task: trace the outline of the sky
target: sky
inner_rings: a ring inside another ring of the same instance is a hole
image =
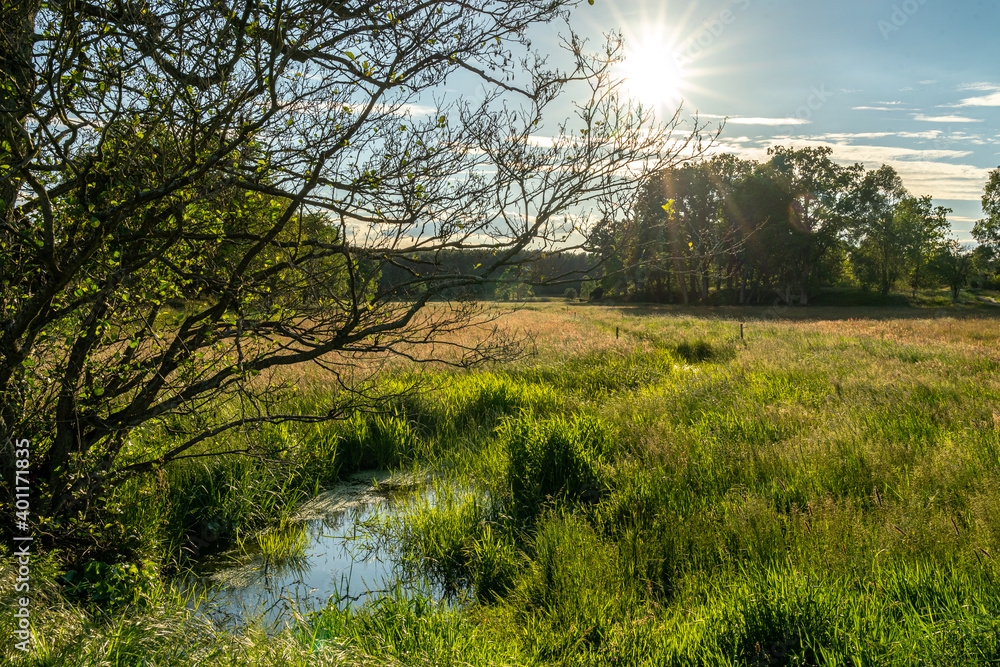
[[[982,216],[980,199],[989,171],[1000,166],[1000,65],[1000,1],[987,0],[639,0],[632,2],[597,1],[574,8],[570,25],[596,49],[609,29],[623,32],[629,59],[621,73],[631,78],[632,92],[669,117],[682,99],[686,115],[698,113],[702,120],[727,120],[718,150],[763,160],[768,146],[830,146],[837,162],[875,167],[892,164],[912,195],[933,195],[935,204],[952,208],[951,223],[957,239],[969,242],[972,225]],[[540,51],[557,50],[556,30],[539,31],[534,44]]]

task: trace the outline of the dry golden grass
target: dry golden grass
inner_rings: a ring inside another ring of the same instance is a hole
[[[609,352],[642,352],[652,350],[655,340],[683,340],[690,337],[732,341],[739,338],[740,322],[744,322],[744,336],[760,348],[754,362],[781,359],[792,340],[808,345],[808,340],[865,340],[911,349],[932,356],[934,351],[1000,360],[1000,313],[983,310],[946,318],[934,310],[824,307],[785,309],[761,308],[685,308],[674,306],[606,306],[574,303],[552,302],[509,306],[505,304],[485,304],[480,315],[464,327],[454,329],[429,340],[408,340],[396,346],[398,353],[437,361],[426,365],[433,370],[458,363],[465,352],[492,340],[521,340],[533,363],[554,361],[580,355]],[[416,369],[417,365],[407,357],[387,352],[359,354],[341,352],[328,355],[320,362],[329,368],[338,369],[345,378],[369,378],[379,373],[398,373]],[[330,382],[330,371],[317,363],[279,368],[273,379],[303,385],[322,385]],[[433,304],[420,317],[421,324],[440,316],[450,307],[446,304]],[[933,358],[920,362],[927,370],[945,363]]]

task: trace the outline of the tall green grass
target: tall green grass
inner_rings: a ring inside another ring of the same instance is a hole
[[[420,464],[437,473],[427,492],[403,503],[380,529],[412,576],[437,584],[424,594],[398,590],[355,608],[330,608],[265,647],[261,635],[203,634],[191,620],[176,621],[156,603],[134,620],[144,630],[88,619],[75,621],[60,635],[54,618],[81,613],[78,603],[52,602],[64,611],[38,619],[53,635],[51,655],[85,654],[95,664],[127,664],[143,646],[180,664],[197,664],[195,653],[184,653],[161,637],[175,637],[232,663],[238,655],[261,664],[375,664],[894,665],[1000,665],[1000,415],[1000,376],[989,327],[977,321],[752,322],[742,343],[727,320],[581,307],[567,316],[605,337],[594,349],[560,350],[516,365],[432,376],[425,392],[399,397],[386,415],[357,415],[340,424],[293,425],[253,434],[267,457],[230,457],[179,466],[122,492],[137,552],[179,551],[208,529],[225,536],[263,534],[293,510],[296,500],[352,469]],[[286,399],[313,408],[327,398],[318,390]],[[120,641],[122,659],[98,647]],[[442,587],[455,595],[449,602],[431,599]]]
[[[603,490],[603,466],[606,458],[613,450],[614,436],[609,427],[598,418],[588,416],[556,417],[546,420],[538,420],[527,414],[518,419],[506,422],[496,433],[508,456],[503,491],[509,492],[509,512],[513,517],[533,517],[545,503],[553,501],[567,503],[583,501],[596,502]]]
[[[636,357],[629,373],[617,372],[631,357],[610,352],[520,370],[525,380],[557,386],[564,395],[564,414],[521,411],[462,451],[480,461],[454,470],[479,481],[503,509],[484,524],[513,540],[506,562],[521,563],[521,573],[501,598],[490,598],[490,620],[523,654],[543,663],[623,662],[638,664],[938,664],[947,660],[990,665],[996,658],[996,624],[989,619],[1000,598],[991,588],[999,536],[987,516],[996,510],[997,380],[964,351],[831,334],[811,335],[771,323],[745,348],[719,355],[699,354],[697,344],[671,348],[665,344]],[[460,515],[449,503],[425,507],[410,524],[426,543],[448,543],[435,528]],[[467,518],[455,534],[474,535],[476,522]],[[630,613],[615,609],[617,599],[627,600]],[[466,562],[470,582],[475,576],[474,564]]]
[[[228,667],[251,665],[290,667],[343,664],[344,654],[332,646],[319,650],[306,644],[296,630],[290,629],[270,633],[258,618],[240,627],[217,625],[205,613],[208,600],[204,595],[159,584],[140,601],[110,608],[104,605],[83,604],[77,599],[68,597],[54,581],[56,564],[45,559],[33,561],[31,601],[31,651],[23,653],[15,647],[20,640],[13,634],[12,613],[7,613],[10,600],[4,595],[3,614],[0,618],[0,663],[7,665],[29,665],[41,667],[172,667],[178,665],[218,665]],[[9,568],[10,559],[4,558],[0,572],[0,583],[5,593],[13,589],[13,568]]]

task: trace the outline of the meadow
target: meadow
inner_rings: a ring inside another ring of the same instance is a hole
[[[222,457],[184,463],[119,491],[113,543],[135,563],[67,575],[57,553],[36,562],[35,651],[27,661],[13,650],[13,626],[6,614],[0,632],[3,660],[42,665],[506,665],[988,665],[1000,663],[1000,321],[993,308],[673,308],[553,302],[522,305],[502,321],[535,352],[519,361],[464,369],[396,364],[380,369],[376,386],[395,397],[391,412],[323,425],[287,425],[246,434],[274,450],[271,458]],[[280,527],[298,504],[348,471],[400,467],[432,474],[433,501],[418,493],[377,528],[411,569],[459,594],[445,601],[397,591],[355,607],[330,607],[275,633],[254,624],[237,630],[218,627],[189,608],[198,605],[169,584],[170,576],[207,551]],[[320,403],[330,390],[318,375],[293,377],[300,390],[281,398],[292,406]],[[0,590],[12,591],[13,571],[5,558]],[[137,446],[151,446],[164,433],[137,434]]]

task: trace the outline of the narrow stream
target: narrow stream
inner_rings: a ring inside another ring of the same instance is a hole
[[[392,510],[399,499],[410,494],[426,492],[423,480],[410,476],[392,476],[383,471],[353,474],[334,489],[322,493],[307,502],[298,510],[289,529],[291,538],[305,543],[299,558],[267,559],[256,540],[250,539],[242,550],[238,547],[217,555],[199,564],[188,583],[211,600],[200,608],[217,622],[242,625],[259,616],[271,628],[332,604],[362,604],[368,597],[397,585],[441,596],[443,591],[428,590],[426,583],[401,580],[399,562],[376,538],[366,524]]]

